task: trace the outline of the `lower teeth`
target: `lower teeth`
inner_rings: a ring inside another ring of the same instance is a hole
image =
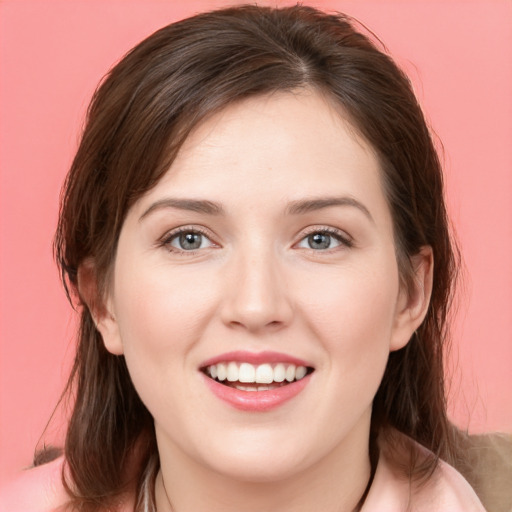
[[[276,383],[268,384],[243,384],[236,382],[223,381],[219,383],[239,390],[252,392],[259,391],[263,391],[276,389],[285,385],[289,384],[289,382]]]

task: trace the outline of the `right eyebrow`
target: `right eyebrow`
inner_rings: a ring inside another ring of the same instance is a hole
[[[139,218],[139,222],[153,212],[161,209],[170,208],[196,212],[211,215],[220,215],[224,214],[224,210],[220,204],[206,200],[187,199],[169,198],[165,198],[152,203]]]

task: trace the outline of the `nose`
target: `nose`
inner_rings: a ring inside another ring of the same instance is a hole
[[[290,324],[293,316],[293,308],[291,300],[291,291],[287,285],[282,266],[284,262],[279,262],[277,257],[273,255],[271,250],[253,252],[251,255],[238,255],[226,271],[225,280],[225,292],[221,310],[222,321],[231,328],[243,329],[254,333],[265,331],[276,331]]]

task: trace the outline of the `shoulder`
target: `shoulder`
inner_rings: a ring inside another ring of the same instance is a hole
[[[45,512],[56,511],[60,508],[64,507],[69,498],[63,486],[61,477],[64,458],[60,457],[52,461],[23,471],[17,475],[6,485],[2,487],[0,494],[0,512]]]
[[[440,461],[435,473],[425,486],[418,491],[418,511],[423,511],[432,510],[432,505],[437,510],[445,510],[465,512],[485,512],[484,508],[472,487],[458,471],[444,461]]]
[[[424,483],[412,481],[385,456],[381,454],[373,482],[361,512],[430,512],[434,510],[450,512],[486,512],[474,490],[459,472],[444,461],[440,461],[433,474]],[[417,445],[418,454],[424,452],[423,448]]]
[[[65,464],[65,456],[61,456],[54,460],[22,471],[0,489],[0,512],[70,512],[70,497],[63,484],[62,477]],[[128,493],[118,499],[115,505],[108,506],[108,511],[127,512],[134,510],[134,502],[132,493]]]

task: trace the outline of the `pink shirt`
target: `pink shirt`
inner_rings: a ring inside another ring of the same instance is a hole
[[[485,512],[484,508],[473,489],[460,473],[444,461],[440,462],[434,474],[424,485],[415,489],[410,483],[408,479],[397,473],[381,453],[372,485],[362,508],[361,512]]]
[[[362,512],[486,512],[473,490],[463,477],[452,467],[442,461],[430,480],[418,490],[412,490],[408,480],[398,475],[381,455],[371,488],[363,506]],[[67,497],[61,482],[62,456],[54,461],[26,471],[0,492],[0,512],[54,512],[66,502]],[[130,508],[125,506],[122,512],[129,512]]]

